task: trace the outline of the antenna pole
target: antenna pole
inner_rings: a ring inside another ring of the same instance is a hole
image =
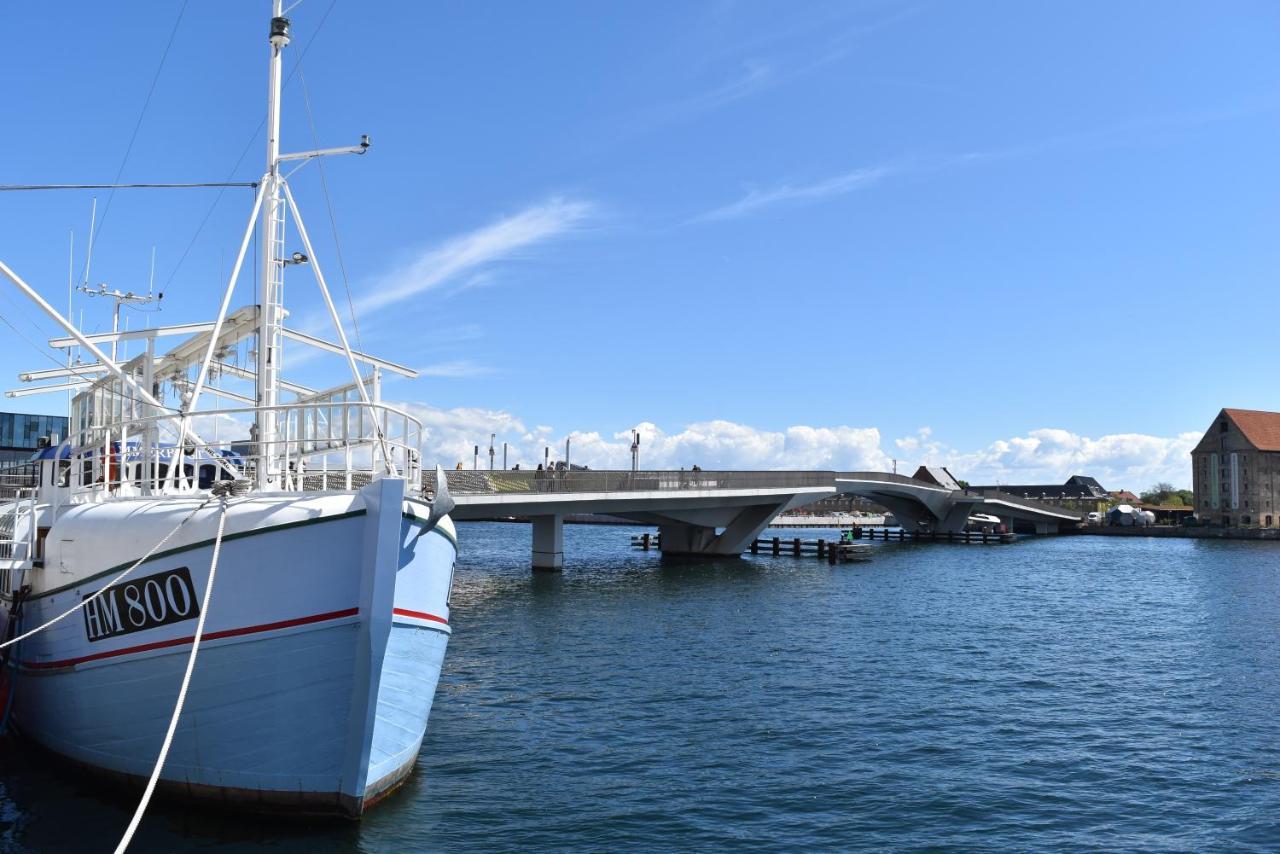
[[[290,22],[282,14],[282,0],[274,0],[269,37],[270,48],[267,129],[267,165],[263,186],[263,214],[261,222],[261,263],[263,286],[259,318],[256,397],[258,408],[255,421],[258,457],[257,488],[262,491],[278,488],[280,480],[276,457],[278,387],[281,353],[284,223],[285,210],[279,169],[280,99],[282,84],[282,49],[290,43]]]
[[[67,318],[73,317],[74,266],[74,231],[69,232],[68,286]],[[73,391],[68,389],[67,405],[68,425],[72,415]],[[68,371],[72,367],[72,361],[73,347],[69,345],[66,351]]]
[[[92,202],[91,217],[87,250],[82,286],[88,286],[89,282],[91,264],[95,232],[97,199],[95,195]]]

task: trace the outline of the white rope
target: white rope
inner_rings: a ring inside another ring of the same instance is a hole
[[[161,749],[142,798],[122,839],[115,850],[115,854],[123,854],[133,838],[153,794],[167,757],[185,701],[204,629],[215,578],[225,523],[227,507],[227,499],[225,493],[220,496],[221,510],[201,612],[199,616],[188,661],[177,699]]]
[[[120,573],[100,589],[66,611],[41,625],[15,638],[0,645],[0,650],[17,643],[61,621],[103,595],[107,591],[134,571],[139,566],[149,559],[211,500],[211,496],[203,502],[158,542],[141,558],[127,569]]]

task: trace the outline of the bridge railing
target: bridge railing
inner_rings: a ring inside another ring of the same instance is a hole
[[[834,485],[835,473],[798,471],[693,471],[647,470],[643,471],[581,470],[568,471],[452,470],[446,472],[450,494],[459,495],[620,492],[830,487]]]
[[[935,484],[922,481],[906,475],[887,472],[832,472],[833,479],[859,480],[885,483],[904,484],[935,488],[942,488]]]

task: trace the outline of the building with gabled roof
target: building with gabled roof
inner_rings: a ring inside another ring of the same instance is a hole
[[[914,479],[925,481],[949,490],[958,490],[962,488],[959,482],[946,467],[921,465],[913,475]]]
[[[1223,527],[1274,526],[1280,525],[1280,412],[1223,408],[1192,453],[1193,489],[1196,513],[1202,522]]]

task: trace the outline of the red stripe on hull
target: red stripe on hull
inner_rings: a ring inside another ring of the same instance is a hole
[[[400,608],[393,608],[393,615],[403,616],[441,623],[448,626],[448,621],[441,617],[429,613]]]
[[[202,640],[206,641],[241,636],[310,624],[353,616],[359,614],[359,608],[352,608],[248,627],[205,633]],[[194,635],[186,637],[154,642],[115,650],[111,650],[71,659],[48,662],[21,662],[24,667],[35,669],[49,669],[69,667],[91,661],[189,644],[194,641]]]

